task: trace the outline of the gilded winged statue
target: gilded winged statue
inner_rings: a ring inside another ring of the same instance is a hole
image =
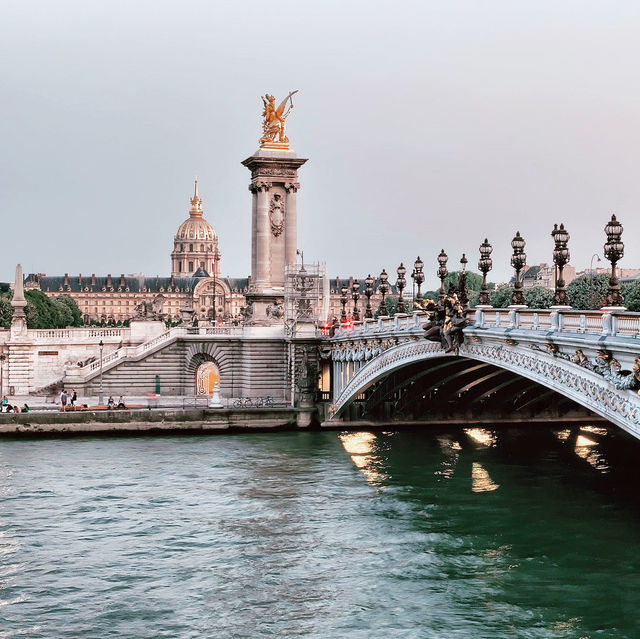
[[[261,144],[271,142],[288,143],[289,141],[285,134],[285,120],[293,107],[292,96],[299,91],[296,90],[289,93],[285,99],[276,108],[275,103],[275,96],[268,94],[261,97],[264,105],[263,118],[263,136],[260,140]]]

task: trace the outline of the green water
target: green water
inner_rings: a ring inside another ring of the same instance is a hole
[[[227,436],[0,441],[0,638],[79,637],[280,637],[357,638],[640,637],[640,578],[638,476],[640,445],[614,431],[558,428],[493,431],[476,429],[434,433],[417,430],[398,433],[282,433]]]

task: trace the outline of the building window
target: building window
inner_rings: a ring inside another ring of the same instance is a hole
[[[201,252],[204,252],[205,250],[204,244],[201,244],[200,249]]]
[[[194,270],[194,263],[191,261],[190,260],[188,264],[189,268],[189,272],[193,272]]]
[[[178,272],[182,273],[182,263],[180,260],[178,263]]]
[[[189,251],[192,252],[193,250],[193,244],[189,244]]]

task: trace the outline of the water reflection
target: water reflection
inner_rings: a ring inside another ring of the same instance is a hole
[[[484,492],[490,492],[499,488],[499,485],[493,482],[487,470],[478,462],[472,462],[472,491],[477,493]]]
[[[368,482],[374,485],[378,485],[386,476],[377,471],[374,467],[377,461],[374,453],[375,449],[376,435],[370,432],[357,432],[353,433],[341,433],[340,440],[346,452],[350,455],[353,462],[362,473]]]
[[[485,446],[492,446],[496,444],[497,438],[495,433],[486,429],[480,428],[469,428],[464,430],[465,434],[469,437],[476,442],[481,444]]]

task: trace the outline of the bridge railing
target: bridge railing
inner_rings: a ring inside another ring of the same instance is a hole
[[[552,332],[563,332],[640,338],[640,313],[596,310],[505,308],[485,308],[470,309],[466,316],[475,328],[497,328]],[[421,310],[410,314],[397,314],[393,317],[380,317],[376,319],[367,319],[337,328],[333,338],[344,338],[365,337],[369,335],[400,332],[411,332],[421,329],[429,315]]]

